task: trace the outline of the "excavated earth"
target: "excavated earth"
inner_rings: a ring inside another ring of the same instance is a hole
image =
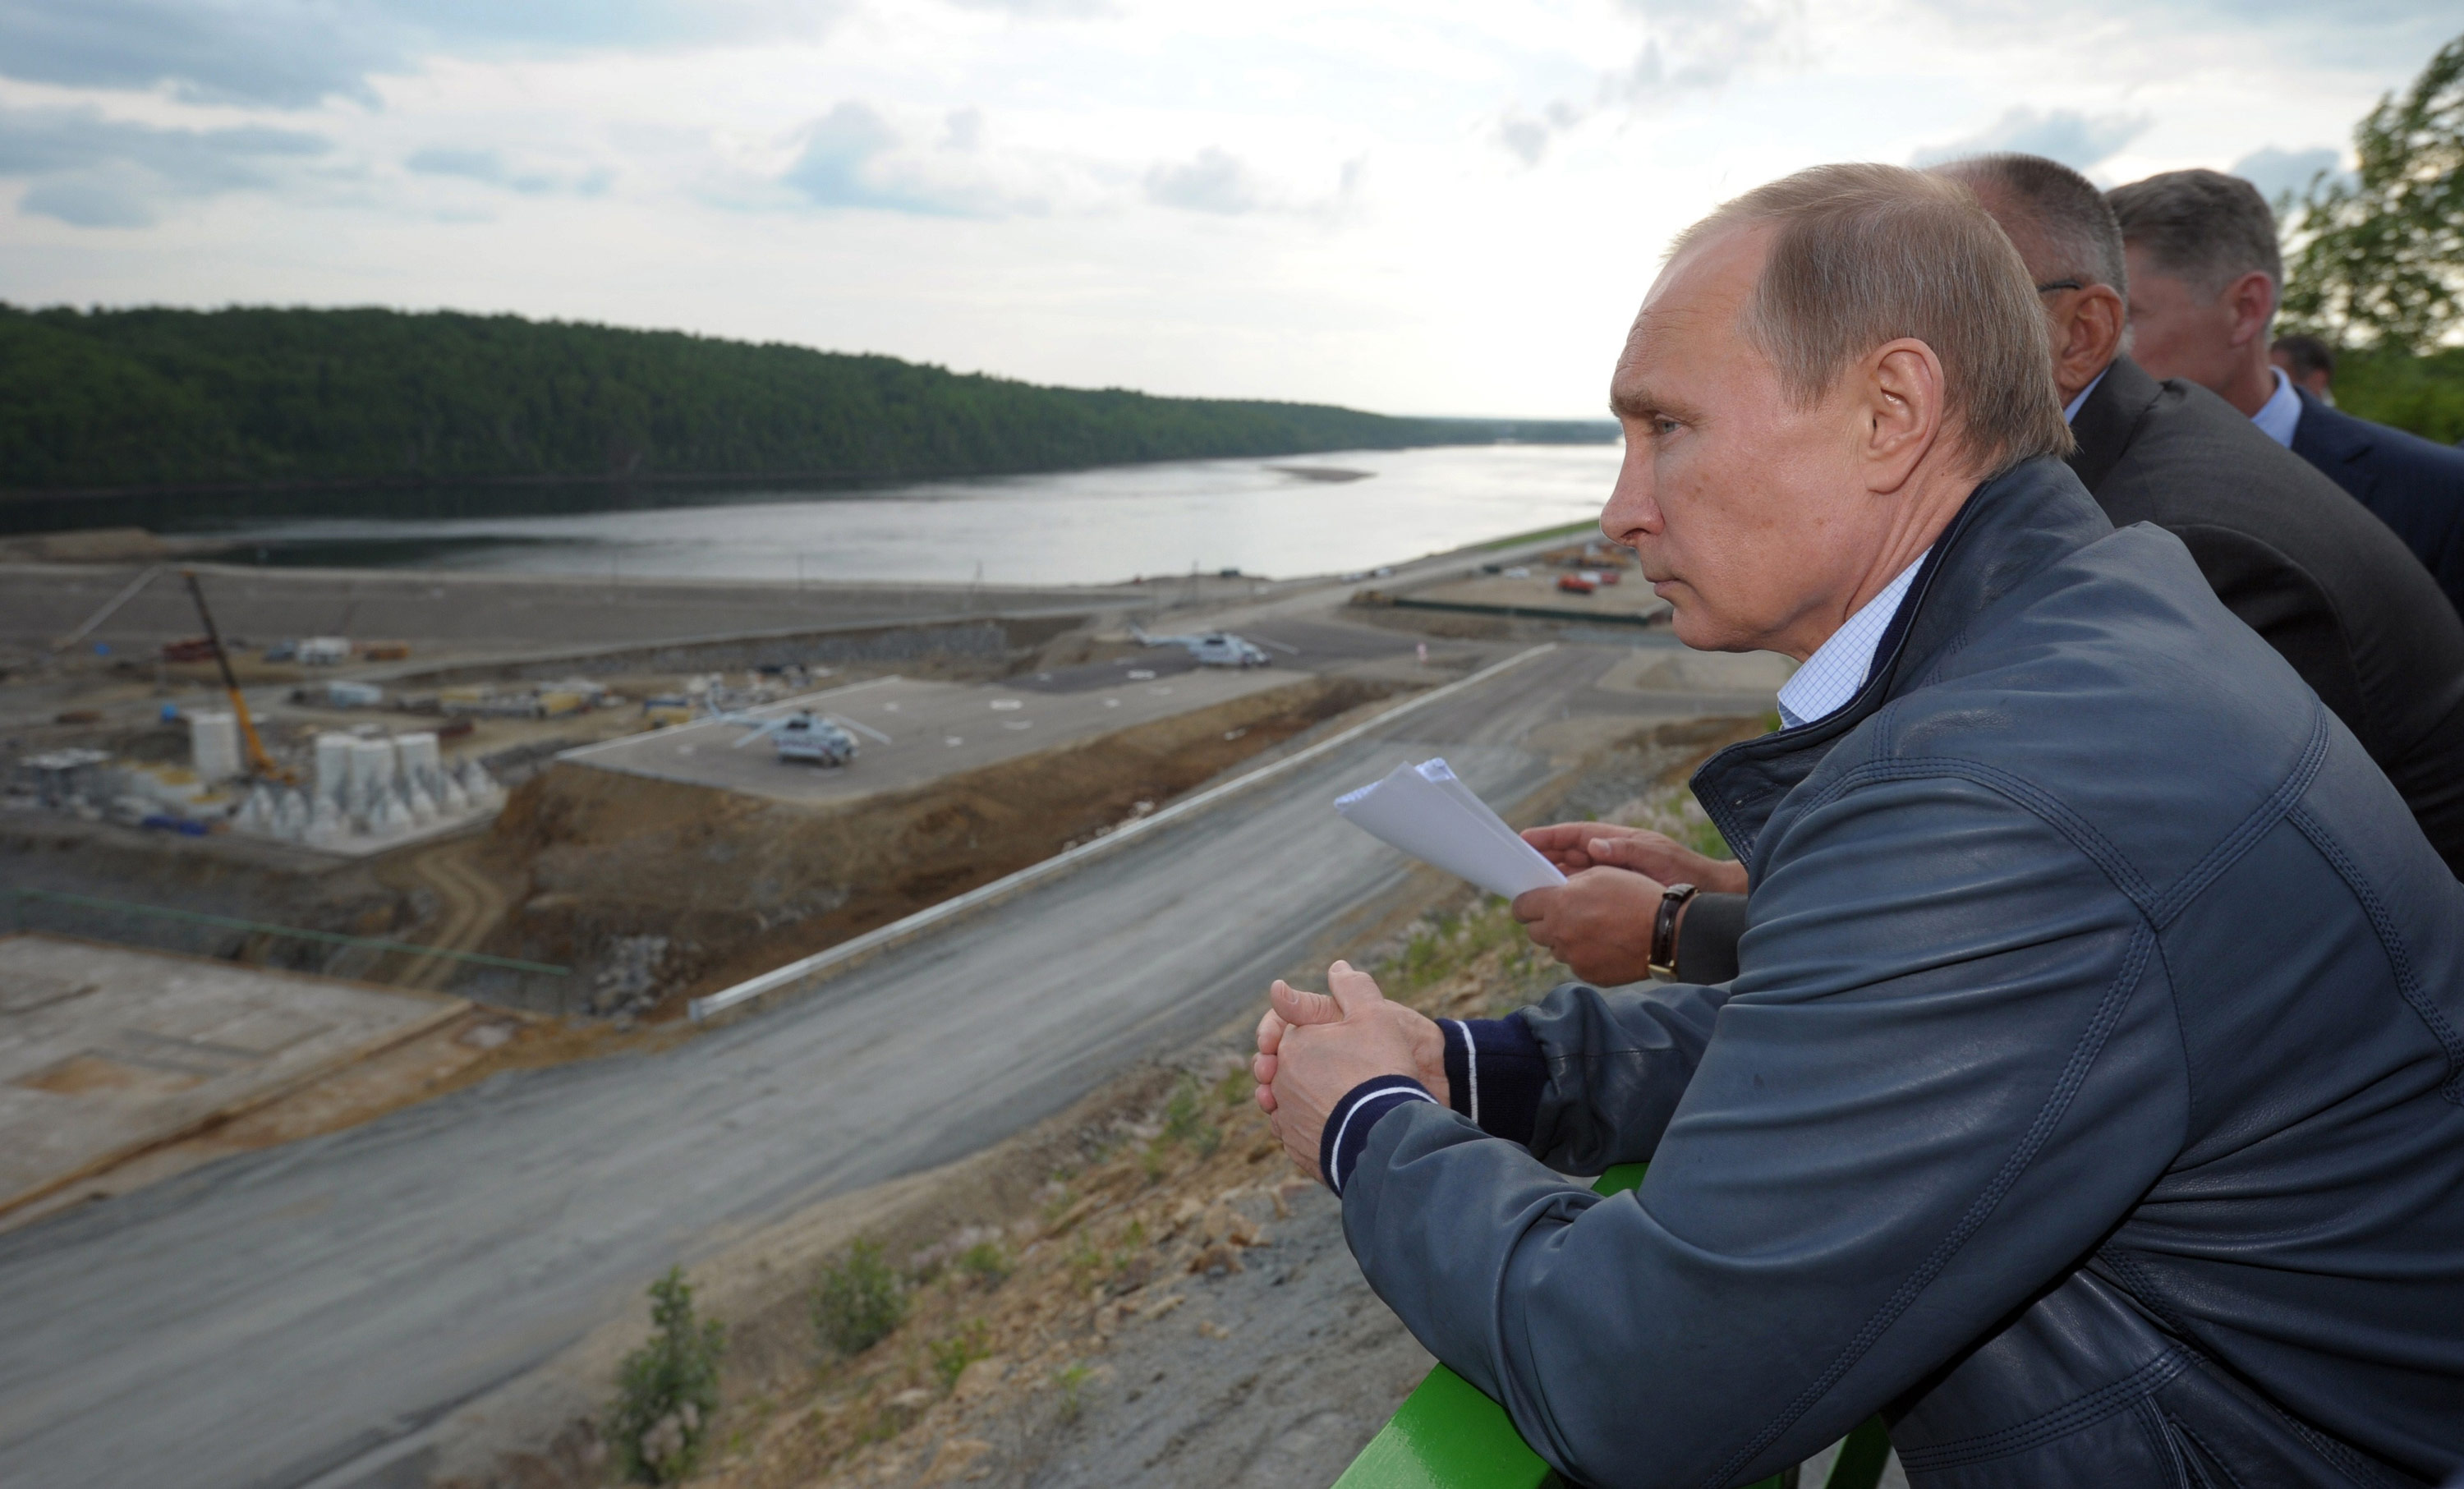
[[[1022,868],[1141,814],[1312,727],[1376,699],[1382,690],[1346,678],[1309,678],[1296,684],[937,781],[924,788],[835,803],[799,804],[561,762],[515,791],[483,855],[489,876],[522,886],[517,904],[485,943],[490,953],[586,970],[586,1013],[630,1012],[654,1019],[680,1014],[683,1001],[811,953]]]
[[[701,1313],[728,1326],[721,1405],[695,1484],[700,1489],[856,1489],[860,1486],[970,1484],[1043,1489],[1134,1483],[1167,1489],[1257,1489],[1331,1483],[1430,1367],[1430,1357],[1369,1289],[1345,1247],[1337,1204],[1314,1182],[1297,1177],[1248,1100],[1245,1019],[1167,1062],[1129,1072],[1056,1118],[960,1163],[839,1198],[735,1240],[693,1268]],[[435,1489],[577,1489],[609,1480],[611,1453],[599,1432],[621,1357],[643,1342],[649,1320],[639,1304],[503,1394],[457,1413],[425,1481]],[[1564,974],[1526,941],[1504,909],[1431,874],[1427,914],[1403,917],[1366,957],[1389,994],[1436,1016],[1493,1016],[1531,998]],[[1760,731],[1757,719],[1709,718],[1657,729],[1608,752],[1551,800],[1524,805],[1565,818],[1632,821],[1698,839],[1705,824],[1679,783],[1689,766],[1721,743]],[[904,1325],[860,1354],[837,1355],[818,1342],[809,1307],[813,1282],[856,1239],[875,1242],[907,1281]]]

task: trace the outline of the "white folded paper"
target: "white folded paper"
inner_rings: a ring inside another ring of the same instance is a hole
[[[1340,798],[1334,806],[1347,821],[1392,845],[1501,896],[1511,898],[1529,890],[1563,885],[1565,876],[1497,817],[1489,807],[1457,778],[1441,757],[1400,766],[1382,779]]]

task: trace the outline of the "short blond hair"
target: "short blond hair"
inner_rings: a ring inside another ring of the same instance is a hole
[[[1850,362],[1890,340],[1908,337],[1930,346],[1945,369],[1947,422],[1966,449],[1997,472],[2029,458],[2067,455],[2075,446],[2056,390],[2047,320],[2024,264],[2012,243],[1969,188],[1956,181],[1881,164],[1842,164],[1812,167],[1745,193],[1682,233],[1669,250],[1672,257],[1730,229],[1771,227],[1776,230],[1759,280],[1743,313],[1744,331],[1801,406],[1821,400]]]

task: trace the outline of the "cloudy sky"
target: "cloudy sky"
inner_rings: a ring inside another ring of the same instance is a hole
[[[1814,161],[1911,161],[1989,146],[2045,152],[2112,183],[2188,164],[2241,169],[2273,190],[2335,161],[2360,113],[2409,78],[2456,27],[2453,0],[2091,0],[2056,8],[2000,0],[1380,0],[1328,4],[1040,0],[0,0],[0,299],[29,304],[375,304],[504,311],[890,354],[1048,383],[1330,401],[1395,412],[1594,416],[1615,347],[1666,237],[1726,195]]]

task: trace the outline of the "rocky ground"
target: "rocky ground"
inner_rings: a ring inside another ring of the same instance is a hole
[[[974,1482],[1022,1486],[1172,1485],[1183,1489],[1331,1482],[1432,1363],[1366,1285],[1344,1245],[1338,1205],[1317,1183],[1296,1176],[1256,1112],[1234,1038],[1195,1055],[1158,1110],[1085,1137],[1089,1161],[1056,1171],[1028,1211],[1003,1225],[971,1225],[905,1259],[910,1316],[889,1340],[724,1409],[709,1470],[693,1483],[734,1489]],[[1555,977],[1495,906],[1433,918],[1386,959],[1385,981],[1422,1007],[1460,1016],[1519,1001]]]
[[[758,1235],[695,1268],[705,1311],[731,1328],[719,1399],[692,1484],[706,1489],[970,1484],[1043,1489],[1131,1483],[1175,1489],[1331,1484],[1433,1363],[1367,1286],[1345,1246],[1336,1201],[1292,1171],[1250,1101],[1245,1028],[1229,1028],[1168,1067],[1134,1073],[1040,1129],[878,1199],[869,1215],[817,1216],[797,1236]],[[1564,974],[1527,942],[1502,904],[1465,893],[1399,932],[1370,959],[1389,995],[1443,1017],[1490,1017],[1530,1000]],[[1680,782],[1694,759],[1755,723],[1730,719],[1664,734],[1599,762],[1558,803],[1556,816],[1645,822],[1711,849],[1718,842]],[[439,1489],[574,1489],[621,1478],[604,1407],[545,1447],[476,1460],[477,1437],[423,1481]],[[848,1258],[850,1243],[877,1245],[906,1311],[892,1332],[851,1355],[826,1345],[810,1310],[813,1282]],[[561,1378],[603,1402],[617,1354],[644,1338],[639,1311],[573,1352]]]
[[[1162,1079],[1150,1078],[1145,1104],[1079,1129],[1076,1154],[1002,1215],[983,1215],[891,1259],[903,1281],[907,1318],[890,1336],[852,1357],[832,1357],[806,1325],[797,1348],[746,1340],[759,1359],[737,1363],[695,1484],[710,1489],[969,1483],[1061,1488],[1133,1483],[1193,1489],[1330,1484],[1426,1371],[1432,1361],[1365,1284],[1342,1239],[1339,1206],[1318,1184],[1295,1175],[1250,1102],[1242,1030],[1229,1030]],[[1500,903],[1463,899],[1419,922],[1378,958],[1386,991],[1436,1015],[1483,1017],[1518,1005],[1557,980],[1562,971],[1529,947]],[[1705,829],[1655,756],[1594,776],[1568,804],[1572,814],[1645,821],[1702,840]],[[605,1463],[605,1447],[567,1441],[568,1458]]]

